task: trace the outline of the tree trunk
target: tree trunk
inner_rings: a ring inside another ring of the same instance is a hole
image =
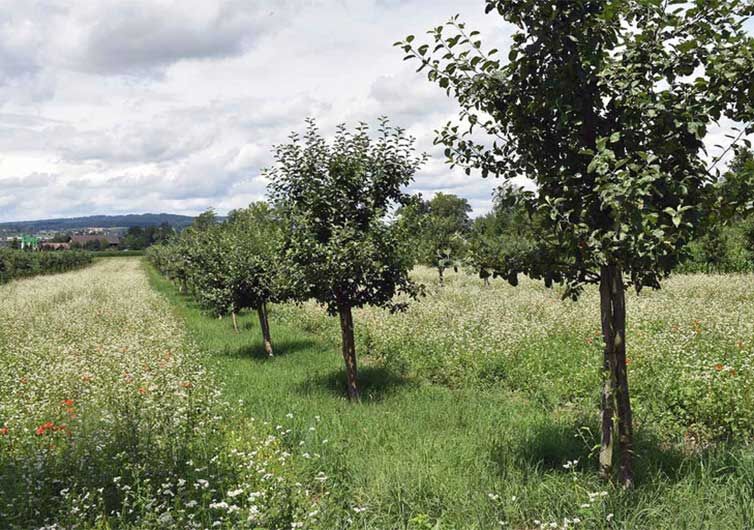
[[[624,488],[632,488],[634,483],[633,462],[633,435],[632,414],[628,381],[626,349],[626,313],[625,296],[620,268],[616,268],[616,272],[613,276],[613,282],[612,290],[615,325],[615,361],[616,399],[620,456],[619,481]]]
[[[267,313],[266,304],[262,303],[257,309],[264,345],[265,351],[269,357],[273,357],[273,350],[271,342],[271,337],[268,317]]]
[[[346,367],[348,396],[351,401],[359,401],[359,393],[357,383],[357,370],[355,346],[354,335],[354,328],[351,308],[348,305],[340,308],[339,312],[342,335],[342,351]]]
[[[232,321],[234,330],[237,335],[239,332],[239,330],[237,320],[237,316],[235,311],[234,311],[231,313],[232,317]]]
[[[633,452],[633,439],[632,418],[626,364],[625,328],[626,314],[624,288],[621,269],[615,265],[602,266],[600,289],[602,331],[605,345],[604,356],[605,379],[602,396],[602,437],[600,455],[600,472],[606,479],[612,474],[614,439],[614,423],[617,419],[618,444],[620,453],[619,479],[624,488],[631,488],[634,482],[632,462]]]

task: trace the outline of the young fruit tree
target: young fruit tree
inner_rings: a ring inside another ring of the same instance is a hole
[[[712,127],[745,124],[731,135],[736,140],[753,131],[754,42],[742,27],[752,13],[751,1],[611,0],[576,0],[565,2],[545,2],[537,0],[486,0],[486,12],[495,12],[515,28],[507,60],[497,59],[496,50],[484,51],[477,32],[470,31],[456,18],[430,31],[430,43],[418,45],[412,35],[397,44],[460,104],[459,120],[438,131],[437,142],[444,145],[449,163],[507,180],[529,178],[537,190],[520,194],[520,200],[543,215],[547,236],[539,241],[540,250],[504,274],[522,273],[566,284],[566,296],[577,297],[586,284],[599,284],[604,352],[603,366],[601,472],[611,476],[615,437],[619,448],[619,481],[626,487],[633,486],[633,428],[626,363],[626,311],[624,291],[628,286],[657,288],[683,255],[686,244],[703,232],[707,220],[716,218],[721,206],[719,159],[709,160],[705,142]]]
[[[385,222],[390,210],[406,199],[402,188],[410,183],[426,157],[415,155],[414,140],[401,129],[392,127],[386,119],[381,119],[377,135],[372,139],[368,126],[361,124],[352,132],[340,125],[331,144],[322,137],[314,121],[309,118],[304,135],[291,134],[290,143],[274,147],[276,164],[265,173],[270,180],[270,197],[286,219],[283,249],[283,258],[292,276],[301,278],[308,295],[324,306],[331,316],[339,315],[342,334],[342,351],[345,362],[349,400],[359,400],[352,309],[370,305],[399,310],[406,304],[396,302],[395,296],[401,293],[416,297],[418,288],[407,276],[411,261],[397,225]]]
[[[215,218],[205,214],[193,225],[168,244],[154,246],[149,252],[149,256],[160,271],[172,278],[178,278],[188,286],[202,306],[218,316],[230,315],[235,331],[239,332],[236,315],[243,309],[250,309],[257,312],[265,351],[271,357],[273,352],[267,308],[268,303],[295,298],[294,286],[287,279],[277,258],[281,236],[280,221],[267,203],[257,202],[244,209],[230,211],[227,220],[218,224]]]
[[[273,356],[273,352],[267,307],[268,303],[281,301],[290,290],[283,287],[285,277],[277,256],[281,230],[281,226],[272,209],[264,202],[251,203],[248,208],[231,211],[225,224],[226,238],[226,259],[228,268],[229,282],[235,308],[254,309],[257,313],[265,351],[268,356]]]
[[[522,190],[518,186],[502,185],[493,194],[493,208],[487,214],[477,217],[473,223],[464,264],[468,270],[475,271],[487,286],[491,278],[501,277],[501,272],[515,271],[520,268],[514,261],[519,260],[529,260],[531,252],[538,250],[537,243],[541,236],[539,215],[526,209],[517,199]],[[517,285],[517,274],[504,275],[511,284]]]
[[[398,221],[412,240],[413,251],[416,261],[437,269],[440,286],[444,285],[444,272],[448,269],[457,270],[465,253],[466,237],[470,231],[471,223],[469,216],[471,208],[467,200],[452,194],[437,193],[431,200],[425,201],[419,195],[412,197],[410,203],[400,208],[397,212]]]
[[[185,255],[185,260],[188,265],[188,282],[193,293],[200,305],[214,315],[220,317],[231,315],[235,324],[235,316],[239,309],[233,289],[231,246],[233,242],[228,238],[227,229],[221,224],[212,224],[197,230],[187,231],[184,235],[184,244],[180,246]]]

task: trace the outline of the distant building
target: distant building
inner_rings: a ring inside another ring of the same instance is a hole
[[[116,248],[120,246],[121,241],[119,236],[108,234],[106,235],[72,235],[70,243],[70,247],[85,247],[88,245],[93,245],[98,243],[103,248]]]
[[[48,241],[41,243],[41,250],[66,250],[70,249],[70,244],[63,242],[55,242]]]

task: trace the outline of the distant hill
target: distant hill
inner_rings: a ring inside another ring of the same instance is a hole
[[[0,222],[0,230],[13,232],[34,233],[41,231],[68,231],[91,227],[99,227],[106,228],[159,225],[163,223],[167,223],[176,228],[184,228],[192,223],[194,218],[190,216],[160,213],[159,214],[100,215],[72,218],[64,218],[28,221]]]

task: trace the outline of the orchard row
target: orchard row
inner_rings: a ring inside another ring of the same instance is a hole
[[[587,284],[599,284],[602,333],[604,345],[600,466],[606,478],[612,474],[614,449],[619,449],[619,481],[626,487],[633,486],[633,427],[626,358],[626,288],[656,287],[682,260],[690,243],[752,207],[752,170],[733,194],[725,193],[720,169],[727,154],[752,144],[745,137],[754,131],[754,40],[743,27],[754,13],[752,2],[648,2],[639,0],[542,3],[529,0],[486,0],[487,12],[495,12],[515,28],[505,61],[483,46],[478,34],[456,18],[430,31],[426,44],[410,35],[396,45],[460,105],[459,119],[438,130],[437,138],[451,166],[505,180],[530,179],[533,191],[510,187],[505,199],[540,220],[531,245],[498,256],[489,267],[515,285],[519,274],[565,286],[565,296],[577,299]],[[276,296],[315,299],[340,319],[350,398],[358,398],[352,308],[370,305],[399,310],[395,295],[416,296],[421,290],[411,281],[400,224],[385,221],[392,208],[407,202],[403,191],[426,158],[414,154],[412,138],[383,120],[374,139],[364,124],[351,132],[341,127],[329,144],[311,121],[305,133],[275,148],[275,164],[268,172],[271,204],[280,221],[281,241],[267,259],[282,279]],[[202,298],[213,298],[202,291],[204,281],[216,281],[213,263],[205,269],[192,257],[192,285]],[[732,142],[712,157],[707,150],[710,129],[720,126]],[[217,251],[209,261],[226,259]]]

